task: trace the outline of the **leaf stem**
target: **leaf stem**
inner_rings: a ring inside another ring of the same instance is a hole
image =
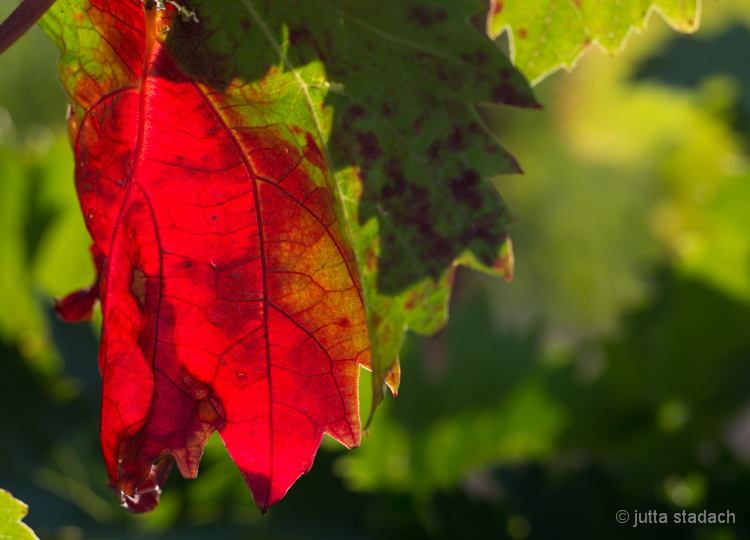
[[[50,8],[55,0],[26,0],[22,2],[0,26],[0,55],[4,52],[27,32]]]

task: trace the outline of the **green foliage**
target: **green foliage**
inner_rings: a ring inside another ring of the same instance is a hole
[[[517,163],[488,133],[472,106],[477,103],[538,107],[528,84],[496,46],[467,22],[478,10],[474,1],[439,0],[429,5],[400,1],[372,4],[308,1],[262,6],[254,2],[196,2],[191,5],[201,23],[176,21],[165,41],[184,69],[198,80],[233,80],[223,92],[254,125],[290,124],[320,137],[333,170],[333,191],[339,196],[341,220],[351,237],[361,273],[371,339],[374,374],[374,399],[381,400],[384,379],[393,365],[407,328],[430,335],[444,325],[456,262],[510,278],[512,259],[505,228],[513,218],[485,178],[519,171]],[[117,88],[129,75],[128,68],[97,30],[97,10],[86,2],[59,1],[39,23],[64,52],[58,71],[67,91],[78,99],[78,118],[97,92]]]
[[[314,470],[262,519],[218,439],[208,442],[199,480],[189,483],[171,476],[159,510],[146,518],[124,517],[107,493],[95,430],[98,406],[95,335],[88,326],[63,326],[48,316],[51,295],[67,292],[39,279],[42,274],[85,284],[90,278],[84,243],[74,249],[81,254],[81,265],[30,264],[19,231],[43,228],[42,237],[56,237],[61,222],[24,211],[14,215],[13,227],[1,231],[0,249],[15,250],[20,265],[12,274],[27,279],[2,286],[0,303],[10,294],[38,312],[36,349],[29,349],[12,316],[2,315],[0,409],[9,412],[0,443],[0,483],[31,504],[30,524],[49,538],[65,538],[66,527],[77,527],[85,539],[157,536],[164,538],[523,538],[634,538],[632,526],[614,523],[617,510],[650,509],[668,512],[728,509],[736,514],[736,525],[638,527],[638,538],[741,539],[750,531],[747,390],[750,358],[746,194],[749,176],[747,131],[736,123],[738,107],[750,97],[736,59],[721,75],[709,69],[678,85],[643,71],[658,61],[660,73],[683,72],[681,65],[700,66],[709,47],[714,58],[737,59],[736,41],[721,40],[731,27],[750,28],[745,0],[708,4],[702,23],[709,34],[690,36],[691,49],[675,48],[675,33],[655,17],[643,37],[632,40],[620,59],[589,54],[571,75],[556,74],[535,88],[546,111],[481,110],[484,119],[524,166],[525,175],[494,178],[519,223],[512,226],[517,271],[511,284],[459,270],[450,323],[441,335],[429,339],[407,334],[401,359],[405,372],[398,398],[385,400],[360,448],[346,454],[330,439],[319,452]],[[4,145],[5,170],[27,170],[31,163],[49,171],[40,177],[69,191],[59,207],[77,213],[71,180],[72,164],[42,165],[67,143],[56,116],[34,120],[51,127],[59,142],[41,157],[24,153],[25,138]],[[31,196],[22,186],[10,188],[0,204],[25,209]],[[9,102],[4,101],[20,133],[28,131]],[[362,403],[371,398],[364,379]],[[27,61],[40,71],[44,64],[32,58]]]
[[[617,54],[622,50],[631,33],[643,29],[651,11],[656,11],[675,29],[682,32],[692,32],[698,29],[701,0],[625,0],[614,2],[607,1],[567,0],[493,0],[488,26],[489,33],[494,37],[505,31],[509,35],[511,56],[515,64],[534,85],[555,70],[564,67],[569,70],[573,68],[579,58],[592,43],[611,54]]]
[[[28,512],[28,508],[25,504],[18,500],[13,498],[10,493],[0,488],[0,538],[11,540],[39,540],[34,533],[28,526],[21,522]]]

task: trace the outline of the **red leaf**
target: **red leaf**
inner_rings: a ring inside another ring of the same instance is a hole
[[[144,513],[149,512],[158,506],[161,493],[161,487],[165,483],[174,462],[173,456],[167,455],[156,463],[152,465],[149,475],[145,481],[137,488],[132,496],[123,493],[118,486],[108,482],[108,486],[120,497],[120,501],[122,506],[134,513]]]
[[[119,61],[130,73],[129,79],[78,86],[76,99],[88,107],[70,126],[76,137],[76,182],[83,212],[96,247],[105,255],[101,288],[103,327],[99,363],[103,381],[101,439],[110,480],[139,510],[155,507],[159,498],[142,499],[142,491],[153,486],[153,463],[171,453],[184,477],[195,478],[205,442],[217,428],[262,511],[278,501],[298,477],[309,470],[324,432],[351,448],[360,442],[357,390],[359,364],[369,365],[369,341],[354,257],[338,223],[327,183],[328,167],[313,134],[304,134],[305,145],[296,142],[299,129],[291,125],[247,126],[223,93],[184,74],[160,40],[158,31],[174,14],[173,7],[158,16],[155,7],[147,7],[145,21],[140,2],[91,0],[92,20],[112,26],[104,35],[115,43]]]

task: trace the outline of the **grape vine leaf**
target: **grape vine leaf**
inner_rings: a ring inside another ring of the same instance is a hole
[[[40,23],[61,49],[60,78],[71,98],[69,129],[76,156],[76,184],[99,272],[97,283],[59,303],[62,317],[75,320],[85,317],[98,297],[102,298],[103,328],[99,362],[104,381],[101,436],[110,481],[125,505],[138,512],[153,508],[173,458],[184,477],[195,477],[205,441],[217,429],[263,511],[279,500],[299,476],[308,471],[324,432],[352,448],[361,441],[357,391],[359,365],[373,369],[375,401],[381,397],[385,382],[398,387],[397,351],[407,327],[429,334],[444,325],[453,272],[457,262],[509,277],[513,261],[505,228],[512,218],[485,177],[519,170],[515,160],[487,133],[470,104],[479,102],[537,107],[528,84],[490,40],[467,25],[477,6],[472,0],[365,4],[348,0],[304,0],[281,3],[213,0],[159,10],[151,1],[59,0]]]
[[[38,538],[31,529],[21,521],[28,514],[28,506],[22,502],[16,499],[6,490],[0,489],[0,538],[11,540],[38,540]]]
[[[518,69],[535,85],[551,73],[562,67],[571,70],[590,44],[595,44],[605,51],[614,55],[621,51],[631,33],[643,29],[651,11],[656,11],[677,31],[691,33],[697,30],[699,24],[701,0],[623,0],[615,2],[595,0],[492,0],[487,23],[488,34],[494,38],[504,32],[508,33],[511,58]]]

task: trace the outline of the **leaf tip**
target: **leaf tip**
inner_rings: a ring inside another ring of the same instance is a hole
[[[171,455],[167,455],[156,463],[152,465],[150,473],[146,480],[135,489],[132,495],[127,494],[122,488],[124,486],[116,485],[110,481],[107,485],[118,495],[121,506],[133,513],[146,513],[155,509],[159,504],[162,486],[165,484],[175,458]]]
[[[493,269],[500,273],[504,278],[508,282],[512,281],[514,272],[514,265],[515,263],[511,237],[506,233],[505,238],[505,242],[503,246],[501,255],[496,261]]]
[[[54,310],[59,318],[63,321],[73,323],[91,321],[93,310],[98,299],[98,288],[92,287],[85,288],[74,292],[63,298],[55,298]]]

